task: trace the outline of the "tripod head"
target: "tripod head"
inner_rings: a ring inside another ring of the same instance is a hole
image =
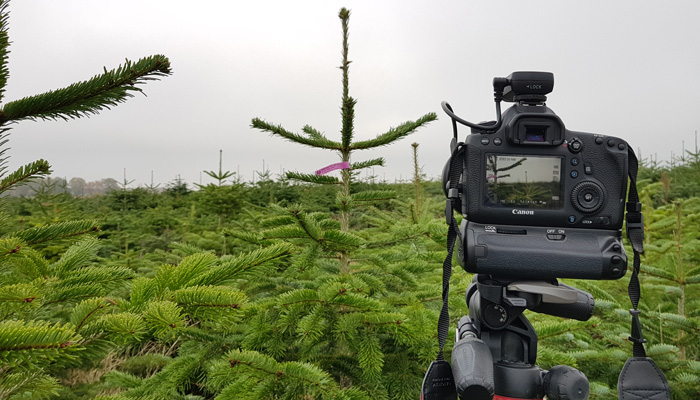
[[[491,329],[500,329],[511,323],[526,309],[545,314],[584,321],[588,320],[592,315],[595,303],[593,298],[589,293],[561,283],[556,280],[548,281],[535,281],[501,280],[495,279],[488,275],[476,275],[466,291],[466,301],[471,314],[474,309],[474,318],[481,321]]]
[[[462,317],[458,324],[452,356],[453,375],[457,391],[461,399],[480,400],[490,400],[494,394],[509,398],[541,399],[546,394],[550,400],[566,399],[577,400],[587,399],[589,391],[588,381],[584,374],[574,368],[566,366],[556,366],[549,371],[543,370],[535,365],[537,353],[537,336],[533,327],[522,313],[526,309],[542,313],[585,321],[591,317],[595,302],[589,293],[555,281],[501,281],[487,275],[476,275],[466,292],[469,315]]]

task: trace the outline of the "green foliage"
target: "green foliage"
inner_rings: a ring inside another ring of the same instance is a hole
[[[0,356],[2,356],[2,368],[24,366],[30,366],[35,367],[47,362],[75,357],[74,352],[80,349],[77,345],[81,338],[69,325],[52,324],[45,321],[26,321],[5,320],[0,323]]]
[[[336,177],[324,175],[307,174],[290,171],[286,175],[288,179],[315,184],[340,184],[341,182]]]
[[[60,386],[54,377],[35,371],[29,375],[25,372],[19,373],[9,373],[0,375],[0,397],[4,398],[21,399],[46,399],[57,396],[56,395]]]
[[[308,183],[336,185],[335,206],[340,212],[339,223],[327,213],[311,212],[300,205],[268,206],[268,215],[261,217],[261,230],[256,234],[231,230],[226,232],[237,238],[264,245],[285,241],[297,248],[290,264],[279,274],[264,277],[257,285],[245,289],[258,300],[243,343],[248,348],[265,352],[284,362],[300,361],[312,363],[333,376],[338,383],[349,382],[372,398],[406,399],[415,397],[420,383],[415,371],[420,370],[432,332],[425,324],[411,322],[407,315],[420,315],[425,322],[433,313],[425,309],[418,298],[410,293],[418,288],[421,275],[432,273],[437,266],[428,262],[424,248],[429,240],[425,225],[411,227],[396,220],[395,216],[386,216],[376,231],[359,232],[351,229],[354,210],[379,202],[385,202],[397,196],[393,190],[352,191],[353,175],[360,169],[384,165],[383,157],[354,163],[341,172],[341,178],[288,171],[286,178]],[[349,162],[353,151],[374,148],[396,142],[437,117],[434,113],[429,113],[415,121],[406,122],[370,140],[353,142],[356,100],[349,96],[348,26],[350,11],[344,8],[339,11],[343,34],[342,57],[343,94],[341,104],[341,140],[337,142],[329,139],[319,131],[307,125],[297,134],[258,118],[252,120],[253,127],[299,144],[338,152],[342,161]],[[257,397],[274,396],[276,392],[261,381]],[[402,354],[401,364],[384,362],[397,354]]]
[[[11,233],[11,237],[17,238],[31,245],[77,236],[92,232],[99,231],[96,220],[83,220],[81,221],[73,221],[61,222],[54,224],[41,226],[13,232]]]
[[[127,337],[138,336],[140,316],[112,315],[104,313],[105,306],[106,296],[124,288],[125,281],[133,276],[133,270],[109,266],[96,267],[92,264],[97,256],[98,241],[90,236],[76,243],[73,238],[99,230],[95,220],[61,221],[50,220],[51,224],[38,224],[29,228],[12,229],[3,211],[0,222],[0,299],[0,380],[0,399],[41,399],[56,396],[60,389],[58,378],[68,368],[86,364],[100,358],[111,345],[101,338],[107,335],[117,343]],[[66,120],[90,115],[123,102],[135,91],[142,91],[136,85],[170,74],[170,62],[166,57],[160,55],[141,59],[134,63],[127,60],[124,65],[88,80],[57,90],[4,103],[0,113],[0,194],[50,174],[50,165],[43,159],[20,167],[17,171],[6,174],[8,124],[23,120],[60,119]],[[8,78],[8,0],[0,0],[0,100],[3,96]],[[54,213],[61,212],[52,202],[39,201],[41,205],[53,206]],[[36,191],[37,200],[46,195],[44,191]],[[43,218],[50,219],[49,213],[42,209]],[[46,259],[42,253],[51,253],[51,260]],[[56,183],[39,188],[55,188]],[[63,244],[53,245],[48,242],[59,242]]]
[[[218,215],[224,218],[230,218],[236,215],[241,209],[244,203],[244,197],[242,185],[219,186],[210,184],[200,188],[201,196],[201,201],[202,211]]]
[[[221,389],[221,394],[216,398],[227,399],[255,399],[270,398],[295,399],[305,395],[320,399],[333,398],[339,389],[329,374],[312,364],[299,362],[278,362],[272,358],[256,352],[236,350],[232,350],[225,355],[223,359],[211,366],[210,384],[215,389]],[[333,392],[330,396],[323,396],[329,392]]]
[[[186,182],[178,176],[178,177],[169,183],[168,184],[165,189],[165,192],[174,198],[178,199],[191,193],[191,191]]]
[[[3,199],[0,231],[0,398],[197,399],[333,399],[338,400],[415,399],[426,367],[438,351],[435,328],[440,305],[441,268],[447,231],[441,209],[445,201],[440,182],[426,182],[421,174],[414,143],[414,178],[411,184],[388,185],[357,181],[359,170],[385,164],[383,157],[355,162],[338,177],[291,172],[276,181],[265,169],[253,185],[236,181],[231,171],[204,171],[219,182],[192,190],[178,177],[161,193],[141,188],[114,190],[105,196],[87,199],[72,198],[58,179],[36,181],[34,199]],[[700,300],[696,286],[700,279],[700,208],[697,154],[692,153],[669,169],[654,164],[641,169],[639,186],[646,217],[645,257],[642,266],[643,300],[641,305],[647,353],[653,356],[671,382],[674,399],[696,398],[700,392],[700,371],[698,335]],[[631,351],[625,280],[605,282],[579,281],[570,283],[593,294],[597,301],[594,317],[585,322],[527,313],[539,336],[538,363],[545,369],[562,363],[582,369],[591,381],[591,399],[614,399],[618,373]],[[4,105],[2,119],[68,119],[95,113],[125,99],[143,81],[170,73],[167,59],[156,56],[125,65],[83,83]],[[339,12],[343,31],[341,137],[335,142],[307,124],[298,135],[256,117],[252,126],[297,143],[337,152],[348,162],[353,151],[391,144],[436,118],[432,113],[394,127],[370,140],[354,141],[354,98],[349,96],[348,9]],[[5,148],[0,149],[0,193],[46,174],[51,167],[41,160],[5,175]],[[0,1],[0,97],[7,79],[7,1]],[[467,311],[463,296],[453,295],[449,305],[454,322]],[[457,272],[452,276],[452,293],[460,293],[471,280],[471,275]],[[7,127],[0,127],[0,148],[6,144]],[[63,106],[68,99],[78,99],[72,109]],[[103,87],[102,97],[93,93]]]
[[[58,360],[68,367],[32,371],[46,379],[42,387],[24,386],[38,397],[68,390],[76,397],[127,398],[228,398],[249,390],[253,393],[290,393],[317,398],[414,398],[425,368],[436,352],[435,327],[439,305],[440,272],[446,228],[441,214],[442,192],[429,182],[419,183],[426,195],[416,195],[415,185],[372,185],[356,181],[351,192],[375,200],[383,197],[375,193],[395,192],[397,199],[354,208],[347,233],[335,215],[293,203],[240,210],[235,221],[224,218],[223,223],[231,255],[219,256],[198,247],[198,243],[217,242],[210,250],[221,251],[215,211],[201,206],[200,191],[191,193],[177,209],[169,205],[169,194],[155,194],[151,204],[122,211],[119,202],[106,203],[105,198],[63,200],[62,209],[82,208],[84,217],[120,217],[120,234],[135,238],[175,232],[159,251],[143,251],[137,239],[129,246],[142,255],[133,259],[132,267],[99,259],[117,236],[117,224],[105,223],[97,233],[103,240],[69,235],[73,228],[78,232],[90,224],[34,237],[57,238],[65,244],[56,259],[49,261],[24,241],[5,225],[6,236],[0,239],[4,276],[0,289],[0,312],[22,321],[45,321],[49,315],[63,327],[73,326],[79,351],[59,353]],[[642,314],[648,350],[667,375],[676,398],[693,398],[698,391],[697,338],[698,299],[693,288],[698,274],[696,199],[677,199],[667,204],[644,200],[647,226],[645,259],[642,268],[643,295]],[[539,334],[538,364],[547,368],[561,363],[582,369],[591,381],[591,399],[615,399],[617,376],[630,352],[626,280],[606,282],[580,281],[569,283],[592,293],[596,299],[595,318],[583,323],[532,313],[528,315]],[[101,359],[116,353],[122,357],[99,382],[64,387],[64,375],[96,370]],[[224,356],[233,350],[270,361],[283,380],[258,370],[253,381],[241,377],[252,376],[251,365],[240,364],[232,368]],[[334,197],[327,187],[290,186],[294,190],[304,187],[307,198],[325,198],[327,212]],[[304,391],[317,376],[305,366],[314,366],[333,382],[314,394]],[[454,321],[467,311],[463,297],[454,294],[449,305]],[[469,274],[453,273],[453,294],[470,283]],[[41,214],[29,198],[22,201],[30,215],[16,216],[29,220]],[[349,273],[339,274],[340,251],[349,251]],[[167,245],[183,238],[179,221],[188,221],[187,243]],[[639,188],[644,197],[656,186],[650,182]],[[260,187],[248,185],[241,187],[244,197]],[[685,314],[678,313],[678,304],[685,292]],[[299,373],[284,373],[287,364],[298,369]],[[224,375],[212,377],[215,364]],[[684,280],[678,278],[680,258]],[[22,209],[10,201],[11,210]]]
[[[115,106],[133,96],[130,92],[143,92],[137,85],[171,74],[170,62],[163,54],[142,58],[135,62],[126,60],[124,64],[109,71],[105,68],[103,73],[95,76],[89,80],[73,84],[64,88],[6,103],[0,112],[0,125],[11,121],[45,119],[61,119],[65,120],[87,116],[98,113],[102,110]]]
[[[0,183],[0,195],[11,188],[15,187],[20,184],[26,184],[34,180],[47,175],[51,172],[49,163],[42,159],[26,165],[9,175],[4,177]]]
[[[349,30],[348,30],[350,11],[344,8],[339,13],[343,32],[342,59],[341,69],[343,76],[343,95],[341,103],[341,141],[337,142],[330,140],[319,131],[307,125],[301,129],[306,135],[292,133],[281,126],[270,123],[258,118],[253,118],[251,126],[290,141],[312,147],[335,151],[339,153],[342,161],[349,162],[353,150],[361,150],[374,148],[390,144],[411,134],[421,127],[437,118],[436,113],[429,113],[414,121],[408,121],[370,140],[353,142],[355,109],[356,100],[349,96],[349,73],[348,46]],[[309,183],[322,184],[337,184],[342,183],[342,193],[348,197],[351,180],[351,171],[384,164],[384,158],[379,158],[360,162],[356,162],[351,165],[351,169],[342,172],[342,182],[335,177],[295,172],[287,172],[287,178]],[[341,200],[339,203],[342,215],[341,219],[346,223],[350,206]],[[346,225],[343,230],[348,230]]]
[[[112,190],[108,192],[105,200],[110,208],[114,210],[124,211],[131,210],[139,210],[157,206],[156,197],[153,193],[143,188],[135,188],[133,189]]]

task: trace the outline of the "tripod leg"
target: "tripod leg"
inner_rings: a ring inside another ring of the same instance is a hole
[[[472,336],[467,336],[456,343],[452,352],[452,365],[453,373],[456,389],[461,399],[476,400],[490,400],[494,392],[493,363],[491,353],[488,347],[484,342],[477,338]]]
[[[456,336],[457,341],[452,351],[452,368],[455,385],[460,398],[464,400],[491,400],[494,393],[493,362],[491,351],[485,342],[478,338],[479,332],[470,316],[463,316],[459,321]]]

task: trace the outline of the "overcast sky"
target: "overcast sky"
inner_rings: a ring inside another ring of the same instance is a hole
[[[405,121],[436,111],[440,119],[397,143],[381,149],[354,153],[353,162],[383,156],[387,165],[374,173],[388,180],[412,175],[411,142],[419,143],[419,161],[428,177],[438,177],[449,154],[450,120],[440,109],[441,100],[450,101],[458,115],[475,122],[494,119],[491,80],[518,70],[553,71],[556,84],[547,104],[560,116],[568,129],[620,136],[645,155],[665,159],[695,146],[695,131],[700,128],[700,22],[700,1],[564,1],[556,0],[502,1],[318,1],[40,0],[10,2],[10,75],[5,102],[59,88],[119,66],[127,58],[131,60],[160,53],[170,57],[174,75],[142,86],[145,93],[99,115],[72,121],[21,122],[13,126],[10,142],[11,169],[40,158],[48,159],[58,177],[82,177],[88,181],[109,177],[122,180],[124,169],[133,186],[150,183],[152,170],[155,182],[167,183],[179,175],[189,183],[200,182],[201,171],[218,169],[219,149],[223,149],[225,170],[238,171],[247,182],[265,165],[276,175],[283,169],[309,173],[339,160],[336,154],[295,144],[250,128],[251,118],[259,117],[298,133],[306,123],[339,140],[341,85],[341,29],[337,13],[344,6],[350,9],[350,93],[356,100],[355,140],[369,139]]]

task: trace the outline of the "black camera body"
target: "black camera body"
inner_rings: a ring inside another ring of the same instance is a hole
[[[626,273],[627,258],[621,240],[628,176],[628,145],[623,139],[599,134],[569,131],[556,114],[544,104],[545,96],[553,87],[553,74],[538,72],[517,72],[506,78],[494,78],[494,87],[497,97],[516,103],[499,116],[499,121],[472,126],[472,133],[466,137],[464,151],[456,153],[452,157],[460,157],[461,177],[456,187],[463,216],[459,246],[459,263],[469,272],[508,278],[531,279],[575,278],[582,279],[618,279]],[[447,195],[450,188],[449,175],[446,170],[443,179]]]

